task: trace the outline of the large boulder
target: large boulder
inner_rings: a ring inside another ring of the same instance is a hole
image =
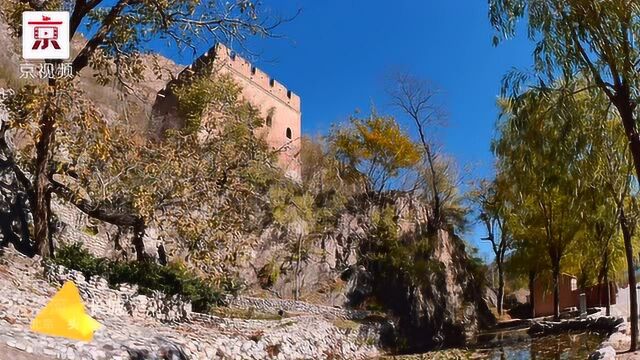
[[[479,329],[495,325],[495,319],[484,299],[486,293],[483,283],[484,274],[475,270],[466,250],[466,244],[453,231],[441,230],[431,235],[425,234],[425,225],[417,219],[426,219],[427,209],[419,202],[406,195],[394,193],[389,202],[396,211],[396,222],[399,226],[399,238],[408,243],[429,237],[429,250],[418,259],[424,264],[423,274],[416,277],[403,273],[402,266],[395,271],[381,271],[377,264],[358,259],[358,265],[350,267],[347,291],[351,306],[361,306],[373,304],[377,307],[381,306],[391,313],[397,320],[397,335],[407,351],[423,351],[442,346],[454,346],[463,345],[473,340]],[[357,228],[362,230],[353,235],[351,243],[367,244],[367,234],[371,227],[371,218],[361,217]],[[367,258],[367,246],[361,247],[358,252]],[[414,264],[405,264],[408,268]]]
[[[378,300],[384,303],[398,319],[398,336],[405,347],[404,351],[424,351],[443,346],[462,346],[473,341],[479,329],[494,326],[495,319],[483,297],[483,286],[469,269],[463,241],[450,232],[440,231],[437,236],[436,247],[432,255],[432,260],[440,265],[440,270],[426,274],[423,281],[417,282],[401,277],[393,279],[378,279],[374,274],[370,276],[378,289]]]
[[[519,289],[511,293],[505,295],[504,302],[506,308],[511,308],[516,307],[520,305],[528,303],[529,299],[529,291],[525,289]]]
[[[487,286],[484,290],[483,298],[487,304],[489,306],[495,308],[497,307],[497,296],[496,291]]]

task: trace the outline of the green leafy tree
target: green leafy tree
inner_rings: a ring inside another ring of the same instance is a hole
[[[559,279],[561,272],[561,263],[580,229],[583,210],[581,199],[587,190],[585,183],[580,179],[585,176],[583,165],[587,144],[577,131],[573,131],[572,126],[575,115],[571,110],[575,104],[565,97],[532,90],[522,96],[526,98],[517,104],[506,104],[502,121],[499,125],[499,136],[493,145],[499,162],[498,168],[511,183],[514,188],[512,192],[523,197],[520,202],[526,211],[521,212],[523,224],[544,229],[544,245],[552,270],[554,301],[554,316],[559,318]]]
[[[640,58],[640,50],[636,40],[640,34],[640,3],[636,1],[620,0],[592,1],[572,0],[489,0],[490,19],[497,32],[494,42],[498,43],[500,39],[515,36],[518,19],[526,19],[529,37],[537,44],[533,54],[535,62],[536,83],[552,83],[554,78],[571,79],[578,73],[586,74],[587,84],[583,91],[596,88],[603,93],[617,111],[624,129],[637,177],[640,177],[640,135],[638,131],[637,95],[640,91],[640,78],[636,69]],[[630,348],[633,352],[637,347],[638,327],[636,294],[631,290],[631,333],[632,339]],[[636,288],[631,237],[625,235],[625,251],[630,288]],[[527,82],[527,77],[514,72],[505,85],[517,91],[521,84]],[[620,215],[622,223],[629,221],[624,211]],[[629,234],[631,229],[624,225],[623,234]]]
[[[535,300],[536,296],[536,289],[535,285],[536,279],[540,279],[550,269],[548,257],[540,255],[545,253],[544,240],[544,231],[541,227],[537,228],[533,228],[528,224],[522,227],[523,224],[512,223],[512,229],[514,233],[513,250],[509,254],[505,261],[505,272],[512,281],[525,280],[529,290],[530,317],[534,319],[536,306]],[[519,217],[514,214],[514,219]]]
[[[585,219],[587,242],[592,244],[590,253],[595,253],[595,262],[600,264],[595,279],[597,283],[609,284],[610,274],[615,272],[623,261],[624,257],[624,242],[620,242],[620,231],[625,227],[624,232],[628,232],[627,228],[633,227],[627,218],[627,214],[633,214],[632,199],[636,196],[632,193],[633,165],[628,152],[625,135],[620,129],[620,124],[616,114],[605,110],[598,115],[607,119],[599,122],[586,120],[583,124],[591,145],[590,157],[592,160],[586,165],[590,167],[588,181],[592,190],[586,198],[587,208]],[[597,101],[589,101],[589,107],[597,109]],[[589,261],[583,268],[593,269],[593,261]],[[610,301],[608,292],[606,311],[610,314]],[[600,97],[600,108],[607,108],[604,101]],[[575,254],[586,252],[582,249],[576,249]]]

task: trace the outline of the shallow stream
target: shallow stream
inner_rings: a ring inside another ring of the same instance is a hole
[[[543,360],[586,359],[593,351],[597,350],[604,339],[600,334],[587,332],[577,333],[569,333],[530,338],[525,329],[521,330],[512,330],[481,334],[478,338],[478,345],[475,358],[498,360],[506,359],[511,360]]]

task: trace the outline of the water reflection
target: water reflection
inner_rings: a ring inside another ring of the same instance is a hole
[[[520,331],[501,332],[481,335],[478,340],[481,345],[476,354],[478,358],[496,360],[530,360],[544,360],[585,359],[594,351],[598,348],[603,339],[600,335],[593,333],[572,333],[555,335],[536,338],[531,338],[526,334],[526,330],[518,330]]]

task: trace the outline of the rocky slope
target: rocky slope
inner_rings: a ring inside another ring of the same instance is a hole
[[[26,258],[12,249],[5,249],[0,259],[0,290],[3,295],[0,299],[0,343],[27,354],[32,354],[41,359],[204,359],[365,359],[377,356],[378,350],[366,336],[367,332],[358,324],[321,315],[304,315],[272,320],[249,320],[221,317],[180,311],[180,307],[171,309],[159,309],[151,305],[154,299],[133,295],[130,291],[108,289],[100,279],[84,280],[81,274],[48,271],[45,277],[39,260]],[[54,294],[59,283],[67,279],[73,279],[78,286],[89,313],[103,325],[91,342],[80,342],[37,334],[29,331],[29,324],[36,314]]]
[[[422,351],[441,346],[458,346],[472,341],[479,328],[491,326],[496,322],[483,297],[482,274],[476,272],[466,251],[464,242],[452,231],[441,230],[429,239],[429,250],[422,257],[411,259],[429,264],[427,268],[421,269],[417,280],[398,271],[392,278],[367,261],[369,247],[373,237],[375,212],[380,211],[380,206],[366,206],[362,204],[351,204],[336,220],[324,235],[309,245],[309,255],[300,265],[301,296],[305,299],[333,306],[363,308],[374,306],[377,310],[386,309],[395,323],[396,331],[389,345],[408,351]],[[292,297],[296,283],[292,264],[288,263],[286,244],[282,244],[272,230],[268,230],[250,246],[244,250],[246,261],[239,263],[236,270],[248,284],[250,293],[277,295],[279,297]],[[398,237],[407,247],[425,237],[426,207],[419,201],[404,193],[389,193],[388,205],[394,209],[399,232]],[[265,283],[263,277],[274,265],[279,269],[277,277]]]

